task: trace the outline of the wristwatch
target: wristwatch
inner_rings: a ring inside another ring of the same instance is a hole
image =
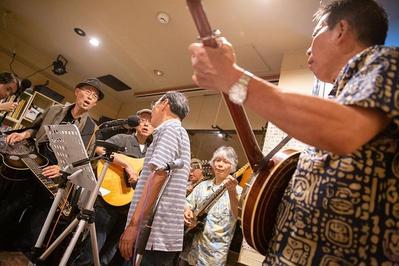
[[[229,93],[228,93],[230,101],[236,104],[241,105],[244,103],[247,97],[248,84],[249,82],[254,76],[253,74],[247,71],[244,71],[244,72],[238,81],[229,89]]]

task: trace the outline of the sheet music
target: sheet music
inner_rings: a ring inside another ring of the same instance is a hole
[[[278,144],[287,136],[287,134],[273,124],[269,122],[267,128],[265,139],[265,142],[262,150],[263,154],[267,154]],[[283,150],[289,148],[295,149],[300,151],[304,150],[307,146],[307,145],[293,138],[281,149]]]

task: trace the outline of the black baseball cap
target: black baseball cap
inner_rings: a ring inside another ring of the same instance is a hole
[[[96,78],[91,78],[84,80],[77,84],[75,88],[80,88],[84,86],[90,86],[96,88],[98,92],[98,101],[102,100],[104,98],[104,94],[101,90],[101,82]]]

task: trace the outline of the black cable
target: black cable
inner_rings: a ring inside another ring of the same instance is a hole
[[[42,69],[38,70],[27,76],[24,78],[28,78],[32,76],[45,70],[51,67],[53,64],[51,64],[46,67]]]

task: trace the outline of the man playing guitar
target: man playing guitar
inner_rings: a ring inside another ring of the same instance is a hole
[[[126,222],[127,216],[129,209],[129,204],[133,195],[132,193],[130,200],[124,205],[113,206],[111,202],[98,197],[95,208],[96,212],[96,228],[98,247],[100,254],[100,261],[101,265],[107,265],[111,262],[115,265],[122,265],[123,259],[117,251],[119,238],[123,232]],[[124,154],[114,153],[114,157],[113,164],[122,168],[126,175],[127,185],[133,186],[137,183],[139,171],[143,166],[136,170],[126,156],[137,158],[143,158],[151,141],[151,137],[153,130],[151,123],[151,109],[143,109],[136,112],[140,119],[140,124],[137,126],[134,134],[118,134],[113,136],[106,141],[128,149]],[[77,260],[73,263],[77,265],[87,265],[93,263],[92,256],[90,239],[87,238]],[[124,177],[119,177],[117,175],[115,180],[109,180],[115,184],[126,185],[118,182],[125,182]],[[96,153],[100,155],[105,152],[103,147],[96,147]]]
[[[394,265],[399,263],[398,241],[399,237],[398,215],[396,209],[398,200],[389,195],[399,195],[399,118],[398,92],[399,82],[399,48],[383,46],[387,35],[388,19],[385,11],[375,0],[333,0],[322,6],[314,16],[317,23],[312,36],[312,41],[307,52],[309,69],[322,81],[335,84],[328,99],[284,92],[274,85],[246,71],[237,65],[233,47],[226,41],[220,38],[215,48],[205,47],[201,44],[190,45],[194,70],[193,79],[199,87],[218,90],[226,94],[235,105],[246,105],[290,135],[310,145],[301,155],[294,174],[290,180],[283,196],[272,203],[279,208],[275,222],[253,228],[254,236],[263,228],[272,228],[272,235],[267,242],[254,241],[266,257],[264,265]]]
[[[79,129],[84,143],[88,151],[94,147],[93,137],[96,125],[94,121],[88,113],[104,95],[101,91],[101,84],[99,80],[95,79],[87,79],[76,85],[75,90],[76,102],[66,106],[59,104],[51,107],[34,121],[32,128],[20,133],[12,133],[6,137],[7,143],[11,146],[18,142],[31,138],[35,138],[35,143],[40,153],[46,157],[49,161],[49,166],[42,169],[42,176],[49,178],[54,178],[60,175],[60,168],[57,164],[55,156],[48,144],[48,140],[45,130],[45,125],[54,125],[64,123],[74,123]],[[39,183],[35,180],[30,182],[23,194],[18,196],[20,200],[20,204],[15,207],[15,212],[21,212],[26,208],[30,208],[30,214],[22,220],[20,225],[22,234],[21,239],[17,241],[19,248],[26,249],[33,246],[39,234],[48,212],[51,205],[50,200]],[[6,233],[9,227],[4,227],[0,229]],[[16,220],[15,223],[10,223],[9,226],[15,226],[19,223]],[[10,204],[6,200],[3,204]]]

